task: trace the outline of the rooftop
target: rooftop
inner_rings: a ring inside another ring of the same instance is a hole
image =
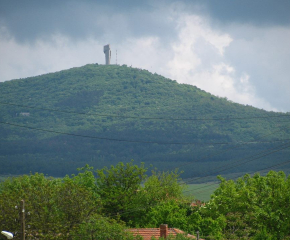
[[[151,240],[152,238],[153,237],[157,239],[159,239],[162,235],[162,229],[160,228],[133,228],[131,229],[127,229],[135,236],[142,236],[144,240]],[[167,228],[167,232],[166,235],[175,237],[176,236],[179,234],[185,234],[188,238],[195,239],[196,239],[196,237],[192,235],[188,234],[181,230],[176,228]],[[199,239],[202,240],[204,239]]]

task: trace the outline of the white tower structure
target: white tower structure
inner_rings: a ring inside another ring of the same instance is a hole
[[[104,46],[104,50],[103,50],[105,54],[106,65],[110,65],[111,55],[111,53],[110,44],[108,44]]]

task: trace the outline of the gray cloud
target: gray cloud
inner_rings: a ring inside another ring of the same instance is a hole
[[[113,49],[113,63],[115,50],[118,49],[119,63],[144,68],[175,79],[180,82],[185,82],[196,85],[219,96],[225,96],[235,101],[267,109],[289,111],[290,67],[290,48],[289,44],[290,18],[288,12],[290,8],[290,1],[248,0],[241,1],[225,0],[214,1],[210,0],[185,0],[181,1],[167,0],[155,1],[151,0],[139,1],[127,0],[123,1],[63,0],[32,0],[28,1],[18,0],[10,1],[0,0],[0,81],[46,73],[94,62],[103,63],[102,45],[110,42]],[[189,16],[186,21],[184,16]]]
[[[103,1],[68,1],[70,0],[58,1],[54,0],[50,1],[31,1],[4,1],[0,2],[0,24],[6,27],[10,34],[18,41],[33,41],[39,38],[46,38],[54,34],[60,33],[71,37],[75,39],[83,39],[91,36],[100,38],[110,36],[113,32],[119,39],[132,36],[148,35],[159,34],[165,37],[172,29],[164,16],[156,14],[156,9],[149,5],[146,1],[137,4],[136,1],[106,1],[106,3]]]
[[[236,22],[267,25],[271,24],[280,25],[290,24],[290,17],[289,13],[290,5],[290,1],[286,0],[277,1],[269,0],[258,0],[254,1],[250,0],[239,1],[225,0],[216,1],[206,0],[190,0],[176,1],[172,0],[162,1],[157,3],[151,0],[139,1],[128,0],[120,1],[115,0],[101,1],[86,0],[82,1],[62,0],[39,1],[35,0],[26,1],[18,0],[10,1],[0,0],[0,24],[6,27],[10,34],[18,41],[33,41],[39,38],[46,38],[55,33],[61,33],[76,39],[83,39],[89,36],[101,38],[108,36],[112,31],[120,37],[159,35],[168,40],[174,36],[174,29],[166,17],[166,11],[170,5],[183,6],[182,11],[192,14],[201,14],[212,18],[212,24],[220,23],[220,24]]]
[[[274,1],[276,0],[244,0],[240,1],[230,0],[221,0],[217,1],[207,0],[184,0],[183,2],[192,7],[187,7],[188,11],[194,12],[200,14],[204,14],[211,17],[216,24],[216,21],[221,24],[236,23],[246,23],[255,24],[260,26],[279,25],[290,25],[290,17],[289,13],[290,5],[290,1],[286,0]]]
[[[101,36],[103,33],[103,27],[95,23],[94,19],[91,14],[95,14],[101,16],[102,12],[102,8],[96,8],[92,6],[75,2],[63,1],[52,1],[49,3],[45,0],[43,5],[41,1],[30,1],[26,2],[22,1],[13,6],[14,1],[10,1],[5,6],[1,6],[2,10],[1,17],[1,23],[7,28],[11,35],[15,37],[19,41],[29,41],[41,38],[48,38],[51,34],[60,33],[76,38],[82,38],[87,37],[87,35],[93,32],[98,32]]]

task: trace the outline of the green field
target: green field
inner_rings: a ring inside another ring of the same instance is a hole
[[[202,201],[207,201],[209,200],[212,193],[216,190],[219,185],[218,183],[214,182],[209,182],[207,183],[194,184],[190,184],[186,185],[189,186],[185,189],[184,194],[187,196],[189,196]]]

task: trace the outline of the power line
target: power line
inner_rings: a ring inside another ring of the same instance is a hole
[[[259,116],[261,117],[256,116],[252,117],[233,117],[213,118],[173,118],[153,117],[143,117],[131,116],[117,115],[105,114],[91,113],[79,112],[62,110],[46,108],[34,107],[30,106],[11,103],[5,102],[0,102],[0,104],[26,108],[41,110],[56,112],[73,114],[80,115],[100,116],[101,117],[121,118],[128,119],[152,120],[156,120],[175,121],[224,121],[239,120],[260,119],[276,118],[285,117],[290,117],[290,115],[288,114],[281,115],[277,116]]]
[[[126,214],[131,213],[142,210],[149,209],[147,208],[157,206],[161,203],[158,202],[158,203],[147,205],[149,206],[136,208],[130,210],[126,210],[110,215],[111,216],[123,215]],[[288,163],[290,163],[290,160],[285,161],[285,162],[274,165],[271,166],[263,169],[258,171],[265,171],[264,170],[279,166],[284,165]],[[218,183],[215,183],[205,186],[192,190],[183,192],[183,193],[195,191],[196,190],[205,188],[216,185]],[[289,146],[270,152],[268,155],[282,150],[290,147],[290,144]],[[240,178],[238,177],[234,178],[232,179],[235,179]],[[200,191],[196,193],[199,193],[203,191]],[[255,171],[255,172],[259,172],[257,171]],[[261,157],[263,157],[262,155]],[[229,180],[231,180],[230,178]]]
[[[112,216],[124,215],[130,213],[136,212],[141,210],[145,210],[151,207],[154,207],[160,205],[160,202],[156,202],[158,203],[150,204],[148,206],[144,207],[133,208],[133,209],[121,211],[117,213],[109,215],[107,215],[107,217]],[[263,171],[267,169],[268,169],[282,165],[284,165],[288,163],[290,163],[290,160],[287,160],[287,161],[268,167],[264,169],[258,171]],[[214,183],[212,184],[198,188],[196,189],[201,189],[206,188],[210,186],[216,185],[218,183]],[[237,178],[229,179],[230,180],[231,180],[239,178],[240,177],[235,177]],[[203,191],[199,191],[198,193],[202,192]],[[195,188],[194,192],[196,190]],[[191,189],[190,193],[192,191]],[[185,193],[187,192],[182,192]],[[288,147],[290,147],[289,145]],[[256,170],[255,172],[257,172]]]
[[[239,143],[238,143],[234,146],[228,148],[224,150],[214,154],[212,154],[208,156],[202,157],[204,158],[197,159],[191,162],[180,165],[174,168],[179,168],[193,164],[193,163],[201,161],[207,159],[211,157],[218,156],[231,150],[233,150],[241,147],[242,146],[247,144],[251,142],[241,142]],[[257,142],[262,142],[258,140],[260,140],[274,134],[278,132],[280,132],[290,128],[290,126],[288,127],[283,127],[283,128],[268,134],[262,136],[255,141]]]
[[[261,152],[261,153],[253,155],[253,156],[246,158],[240,160],[245,160],[250,158],[248,161],[240,163],[229,168],[222,169],[220,172],[239,166],[239,165],[247,163],[258,159],[269,155],[277,152],[281,151],[290,147],[289,143],[287,143],[271,149],[272,151],[269,152],[269,150]],[[159,203],[155,204],[153,204],[146,207],[137,208],[127,211],[123,211],[118,213],[117,215],[121,215],[131,213],[137,211],[139,211],[143,209],[147,209],[149,207],[153,207],[158,205]],[[266,169],[267,169],[279,166],[284,165],[290,162],[290,160],[286,160],[288,161],[274,165],[271,166],[264,169],[262,169],[262,171]],[[199,189],[194,189],[194,191],[200,189],[206,188],[213,185],[216,185],[216,183],[215,183],[207,186],[198,188]],[[271,134],[264,135],[263,137],[273,134],[272,132]],[[182,192],[184,193],[193,191],[191,190],[190,191]],[[184,182],[185,184],[188,182]],[[276,133],[277,131],[273,132]],[[251,158],[255,157],[254,159]],[[284,130],[283,128],[282,130]],[[280,129],[279,131],[281,131]]]
[[[195,181],[196,181],[209,176],[215,174],[225,171],[229,169],[234,168],[241,165],[242,164],[248,163],[249,162],[254,160],[245,161],[247,162],[244,162],[240,163],[239,162],[245,160],[255,157],[258,157],[254,159],[255,160],[260,158],[264,156],[266,155],[264,155],[260,157],[261,154],[265,154],[268,155],[268,152],[277,148],[278,147],[275,147],[268,150],[264,151],[258,153],[235,161],[225,165],[214,169],[215,170],[219,170],[214,172],[213,173],[212,171],[210,175],[207,175],[200,177],[189,180],[186,182],[184,183],[189,183]],[[288,144],[289,143],[282,145],[283,146]],[[238,163],[240,164],[236,165],[233,164],[237,164]],[[227,167],[230,166],[233,165],[232,167]],[[281,146],[280,144],[279,148]]]
[[[158,202],[157,203],[146,205],[148,206],[135,208],[128,210],[120,211],[117,213],[115,213],[111,214],[105,216],[107,217],[111,217],[116,216],[123,215],[136,212],[139,211],[148,209],[148,208],[157,206],[161,204],[162,203]],[[276,149],[276,150],[266,154],[264,156],[272,154],[273,153],[277,152],[290,147],[290,145],[286,144],[285,144],[281,146],[280,145],[280,149]],[[262,169],[262,171],[267,169],[279,166],[284,165],[288,163],[290,163],[290,160],[285,161],[285,162],[274,165],[271,166],[264,169]],[[194,190],[206,188],[210,186],[216,185],[216,183],[206,186],[195,189]],[[192,192],[192,190],[190,191],[186,191],[188,192]],[[263,156],[258,157],[260,158],[263,157]],[[234,178],[235,179],[239,177]],[[187,192],[182,192],[185,193]],[[257,157],[256,159],[258,159]],[[253,160],[255,160],[254,158]],[[255,172],[257,172],[256,170]]]
[[[272,170],[274,168],[285,165],[290,163],[290,160],[288,160],[284,162],[278,164],[272,165],[269,167],[256,171],[252,171],[251,174],[261,172],[267,170]],[[218,183],[213,183],[211,184],[210,184],[206,186],[202,187],[203,188],[205,188],[213,186],[217,184]],[[235,180],[241,177],[241,176],[237,177],[235,177],[227,180]],[[195,194],[197,193],[201,193],[205,191],[197,191],[199,192],[195,192]],[[195,191],[196,189],[193,190],[190,191]],[[197,189],[201,189],[202,188],[197,188]]]
[[[50,130],[42,129],[35,128],[26,126],[8,123],[0,122],[2,124],[6,124],[19,127],[22,127],[34,130],[38,130],[48,132],[64,134],[73,136],[84,137],[94,138],[101,139],[118,141],[135,142],[141,142],[139,141],[131,141],[119,139],[103,138],[91,136],[89,136],[74,134],[59,132]],[[261,157],[269,155],[273,153],[284,149],[290,147],[288,146],[284,147],[286,148],[279,149],[268,153],[268,152],[263,155],[258,157],[254,159],[252,159],[246,162],[241,163],[238,165],[233,166],[229,168],[226,168],[216,172],[214,173],[218,173],[238,166],[257,159],[261,158]],[[177,144],[175,143],[166,143],[142,141],[142,143],[150,143],[169,144]],[[190,181],[184,182],[187,183],[188,183],[194,180],[195,181],[202,178],[209,176],[209,175],[201,177],[194,179]],[[263,136],[264,137],[268,136],[280,131],[284,130],[285,129],[281,129],[279,130],[267,135]],[[272,142],[276,142],[287,141],[290,139],[283,139],[285,140],[281,140],[271,141]],[[269,143],[268,141],[262,141],[264,142],[259,141],[255,141],[254,143]],[[263,152],[260,153],[250,157],[251,158],[258,155],[265,153]],[[245,142],[241,144],[244,144],[253,143],[253,142]],[[187,143],[177,143],[180,144],[189,144]],[[285,144],[281,146],[284,146],[288,144]],[[234,148],[238,147],[240,146],[236,146]],[[232,149],[228,149],[226,151],[230,150]],[[240,159],[242,160],[246,159],[245,157],[244,159]],[[220,167],[221,168],[216,168],[218,169],[222,168]],[[208,143],[211,144],[213,143]]]
[[[285,144],[284,144],[278,147],[281,147],[278,149],[273,148],[271,152],[263,153],[265,152],[259,153],[262,154],[264,153],[264,155],[256,157],[256,158],[248,160],[248,161],[240,163],[236,165],[232,166],[228,168],[225,168],[219,171],[214,172],[214,174],[215,174],[228,170],[232,168],[234,168],[241,165],[241,164],[245,164],[261,158],[272,154],[277,152],[281,151],[290,147],[289,143]],[[201,179],[205,177],[207,177],[210,175],[205,175],[207,176],[200,177],[194,180],[195,181]],[[193,181],[193,180],[192,180],[184,182],[186,184],[187,184]],[[245,160],[248,158],[243,158],[237,161]],[[255,155],[250,157],[249,158],[251,158],[253,157],[257,155]],[[201,188],[197,188],[199,189],[203,188],[202,186]],[[196,188],[195,190],[197,190]],[[188,190],[187,192],[189,192]]]
[[[233,163],[228,164],[224,166],[218,168],[216,169],[221,169],[221,170],[211,173],[211,176],[213,174],[217,174],[236,167],[241,165],[258,159],[271,154],[282,150],[290,147],[289,143],[287,143],[276,147],[275,147],[269,150],[263,151],[257,154],[251,155],[253,156],[243,158],[238,160]],[[206,175],[206,176],[195,178],[197,179],[192,179],[184,183],[189,183],[193,181],[199,180],[206,177],[210,176],[210,175]],[[251,159],[252,160],[250,160],[243,162],[240,161],[247,160],[247,159]],[[232,165],[234,166],[228,167],[226,166]],[[281,148],[279,149],[277,151],[277,148]],[[250,158],[256,157],[253,159]],[[239,163],[237,164],[235,163]],[[233,165],[235,164],[237,165]],[[261,155],[263,156],[260,156]]]
[[[93,136],[78,134],[64,132],[45,129],[32,127],[30,126],[26,126],[13,123],[5,122],[0,121],[0,124],[3,124],[27,129],[40,131],[45,132],[53,133],[71,136],[95,139],[113,141],[123,142],[138,143],[162,144],[175,145],[225,145],[236,144],[233,142],[165,142],[151,141],[131,140],[122,139],[110,138]],[[249,144],[268,143],[281,142],[285,141],[290,140],[290,139],[280,139],[282,140],[262,141],[258,141],[260,142],[254,141],[244,142],[240,142],[240,144]]]
[[[177,167],[178,168],[189,165],[198,161],[200,161],[208,158],[211,157],[215,156],[220,155],[226,152],[240,147],[246,144],[241,144],[233,147],[231,147],[220,152],[216,154],[213,154],[209,156],[196,160],[190,163],[184,164]],[[284,127],[280,129],[269,134],[264,135],[256,140],[262,139],[269,136],[281,131],[283,131],[289,128],[290,126],[288,127]],[[209,176],[211,175],[208,175],[200,177],[184,182],[185,184],[190,182],[195,181]],[[267,151],[263,151],[263,152],[250,156],[250,158],[257,156],[264,153],[264,152],[268,152]],[[227,166],[228,165],[216,168],[216,170]],[[244,158],[240,160],[243,160],[248,158]],[[241,161],[239,160],[235,161],[237,162]],[[271,148],[274,149],[276,148]],[[235,165],[234,167],[236,167]],[[213,185],[215,185],[214,183]]]

